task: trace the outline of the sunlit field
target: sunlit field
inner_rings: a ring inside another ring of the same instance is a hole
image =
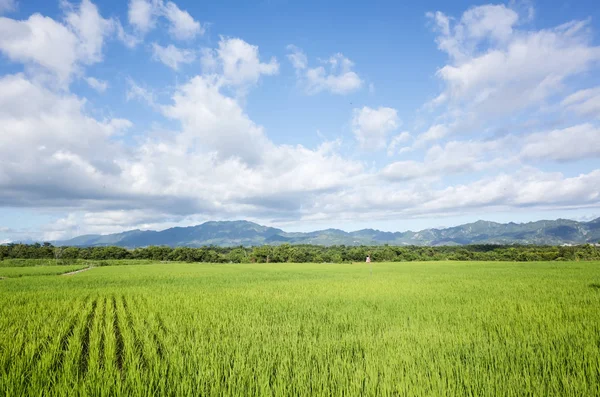
[[[54,275],[58,275],[67,273],[87,268],[87,266],[83,265],[77,265],[55,266],[50,265],[48,266],[16,267],[0,267],[0,277],[14,277],[35,276]]]
[[[379,263],[369,264],[192,264],[176,263],[97,267],[71,276],[33,275],[0,279],[0,395],[145,395],[271,395],[443,395],[537,395],[576,396],[600,394],[600,262],[549,262],[527,263],[480,262],[415,262],[407,263]]]

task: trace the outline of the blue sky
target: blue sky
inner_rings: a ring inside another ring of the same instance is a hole
[[[124,1],[28,1],[0,0],[0,243],[25,239],[52,240],[87,233],[111,233],[135,228],[158,229],[213,220],[246,219],[296,232],[331,227],[349,230],[371,227],[391,231],[451,226],[481,219],[503,222],[564,218],[586,220],[600,216],[600,12],[594,1],[479,3],[463,1],[396,2],[298,1],[268,0],[255,2],[138,0]]]

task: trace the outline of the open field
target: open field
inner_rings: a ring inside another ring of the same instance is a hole
[[[491,262],[374,263],[371,277],[368,264],[191,264],[177,263],[97,267],[70,277],[49,276],[0,280],[0,395],[277,395],[546,395],[575,396],[600,394],[600,262],[545,262],[523,263]]]
[[[83,269],[88,267],[84,265],[69,265],[59,266],[47,265],[49,266],[21,267],[0,267],[0,277],[12,277],[35,276],[42,276],[57,275],[79,270]]]

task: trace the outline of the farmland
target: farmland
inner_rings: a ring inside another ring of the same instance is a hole
[[[51,265],[49,266],[21,267],[0,267],[0,277],[12,277],[35,276],[54,275],[58,275],[67,273],[87,268],[87,266],[81,265],[53,266]]]
[[[37,275],[0,280],[0,395],[14,395],[433,395],[600,395],[600,262],[443,262],[374,263],[372,276],[367,264],[217,264],[155,263],[97,267],[73,276]]]

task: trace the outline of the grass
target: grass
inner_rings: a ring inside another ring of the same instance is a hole
[[[57,266],[49,265],[44,266],[29,267],[0,267],[0,277],[7,277],[12,278],[12,277],[35,276],[40,276],[57,275],[66,273],[86,268],[88,266],[82,265],[61,265]]]
[[[372,277],[367,265],[261,264],[245,265],[165,264],[98,267],[71,277],[30,277],[0,281],[0,394],[5,395],[316,395],[552,395],[571,396],[600,395],[600,289],[600,262],[523,263],[479,262],[404,263],[374,264]]]
[[[0,267],[26,267],[41,266],[54,265],[61,264],[54,259],[32,259],[10,258],[4,258],[0,263]]]

